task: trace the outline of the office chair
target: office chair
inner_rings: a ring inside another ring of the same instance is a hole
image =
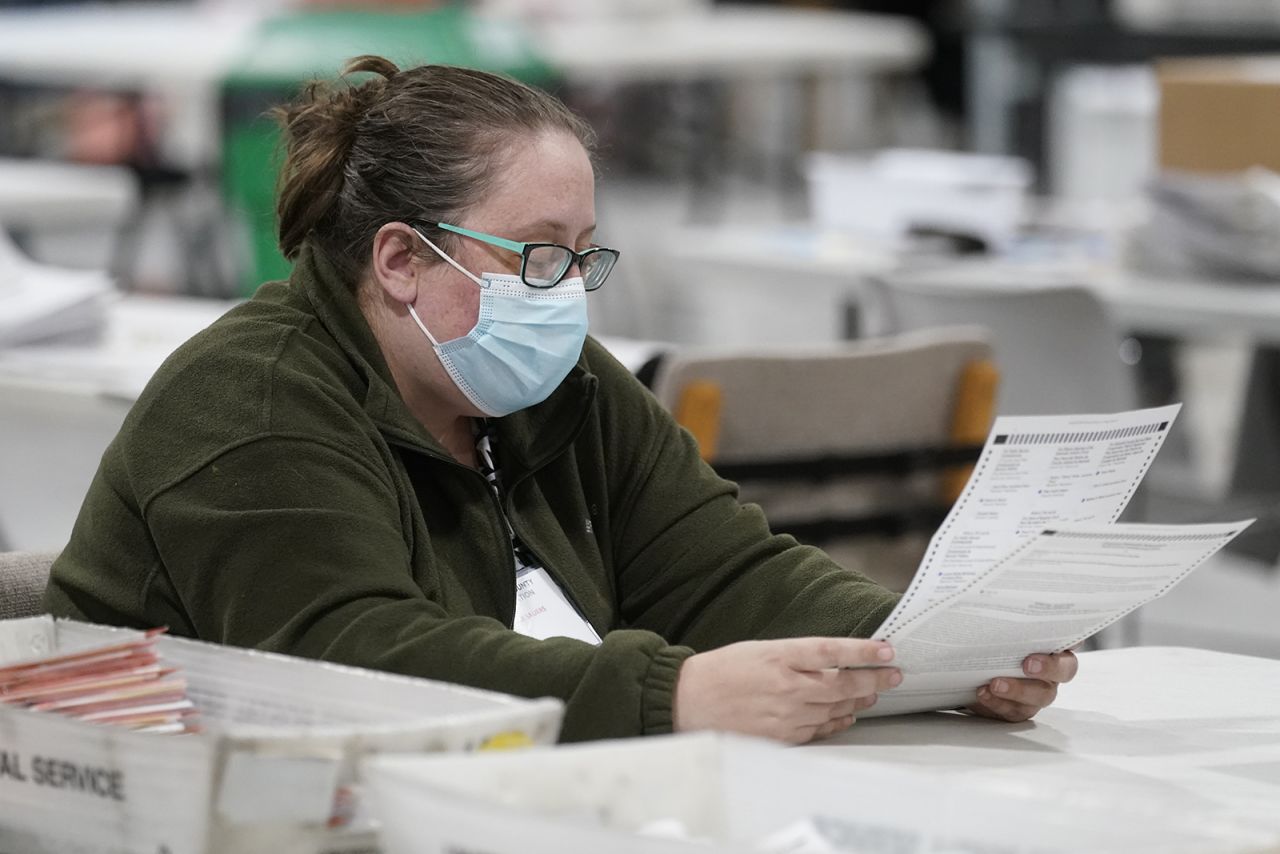
[[[879,320],[876,333],[896,333],[962,323],[985,327],[1001,374],[997,411],[1003,415],[1033,415],[1123,411],[1140,405],[1134,370],[1120,358],[1121,338],[1097,297],[1085,285],[1059,282],[1040,285],[1029,282],[1025,272],[988,263],[959,263],[943,267],[888,275],[869,280],[869,315]]]
[[[44,613],[42,601],[52,564],[58,552],[0,552],[0,620],[34,616]]]
[[[722,476],[739,484],[741,500],[761,505],[773,530],[821,547],[842,565],[859,569],[892,589],[906,589],[929,540],[968,478],[967,465],[977,458],[991,421],[996,381],[989,347],[978,329],[957,329],[822,346],[723,351],[674,351],[659,368],[654,383],[654,394],[697,439],[703,456]]]

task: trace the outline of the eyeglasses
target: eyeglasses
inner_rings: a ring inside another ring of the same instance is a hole
[[[522,243],[441,222],[434,223],[418,221],[412,224],[418,227],[433,226],[515,252],[521,256],[520,276],[523,283],[531,287],[544,289],[553,287],[563,280],[576,261],[582,274],[585,290],[592,291],[602,286],[621,254],[616,250],[604,247],[591,247],[579,253],[561,244],[536,242]]]

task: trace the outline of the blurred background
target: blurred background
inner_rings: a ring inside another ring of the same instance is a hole
[[[273,202],[278,136],[263,112],[358,53],[381,53],[404,65],[438,61],[500,71],[556,92],[599,131],[598,239],[624,253],[608,287],[592,297],[592,327],[636,370],[707,347],[749,353],[831,345],[959,322],[985,328],[1001,378],[994,409],[1003,414],[1105,411],[1182,401],[1179,421],[1128,518],[1159,522],[1257,519],[1223,556],[1141,613],[1114,642],[1178,643],[1280,657],[1280,372],[1280,28],[1277,0],[788,0],[724,3],[707,0],[266,0],[82,3],[0,0],[0,547],[55,550],[65,541],[98,458],[156,365],[178,344],[267,280],[289,275],[275,245]],[[879,383],[908,398],[914,389],[890,372]]]

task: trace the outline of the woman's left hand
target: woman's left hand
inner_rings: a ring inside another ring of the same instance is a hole
[[[1027,678],[997,678],[979,690],[977,702],[969,707],[970,711],[982,716],[1013,722],[1027,721],[1055,700],[1059,684],[1068,682],[1077,674],[1078,660],[1073,652],[1066,651],[1058,654],[1028,656],[1023,662],[1023,670]]]

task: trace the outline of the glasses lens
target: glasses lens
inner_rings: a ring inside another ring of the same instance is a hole
[[[592,252],[582,259],[581,266],[585,290],[593,290],[599,288],[604,282],[613,268],[618,258],[618,253],[614,250],[602,248]]]
[[[555,245],[540,245],[532,247],[527,251],[522,273],[524,282],[531,287],[549,288],[557,283],[574,260],[571,251],[566,247]]]

